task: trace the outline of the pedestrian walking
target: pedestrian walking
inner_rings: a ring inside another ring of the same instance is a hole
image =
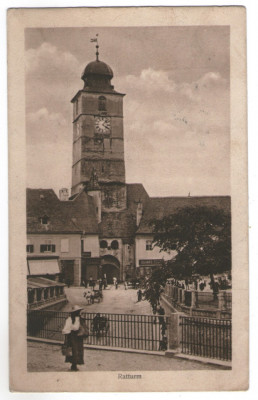
[[[93,288],[92,287],[92,284],[93,280],[92,276],[90,276],[89,281],[89,287]]]
[[[80,315],[82,308],[75,304],[72,309],[70,316],[66,319],[64,327],[62,332],[65,336],[65,343],[64,343],[66,354],[65,363],[71,363],[71,371],[78,371],[77,365],[81,365],[84,364],[83,341],[83,337],[87,335],[86,330],[85,321]],[[80,335],[80,330],[84,332]]]
[[[157,310],[159,317],[159,324],[162,325],[163,325],[164,321],[165,323],[164,319],[165,311],[163,307],[159,305],[157,308]]]
[[[138,301],[139,303],[142,299],[142,292],[140,288],[137,292]]]
[[[167,337],[168,336],[164,335],[163,334],[162,339],[159,344],[159,350],[162,351],[166,351],[167,349]]]
[[[105,273],[103,276],[103,283],[104,291],[106,289],[107,285],[107,278]]]
[[[151,304],[154,316],[156,314],[157,310],[157,305],[156,300],[151,299]]]
[[[115,284],[115,289],[118,289],[118,281],[116,279]]]

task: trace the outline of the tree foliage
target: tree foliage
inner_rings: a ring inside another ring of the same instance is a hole
[[[168,268],[175,276],[182,277],[190,277],[195,273],[205,275],[218,273],[231,270],[231,219],[230,214],[221,209],[203,206],[201,207],[189,207],[178,209],[175,213],[165,217],[160,220],[153,220],[152,224],[154,231],[154,236],[153,245],[159,247],[161,251],[167,251],[176,250],[176,255],[168,264]]]

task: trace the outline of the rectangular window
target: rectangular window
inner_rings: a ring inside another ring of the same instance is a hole
[[[151,249],[152,251],[152,240],[146,240],[146,250],[150,251]]]
[[[61,239],[61,252],[69,252],[69,240],[68,238],[66,239]]]
[[[33,253],[34,251],[34,245],[30,244],[29,243],[26,247],[26,252],[29,253]]]
[[[84,255],[85,257],[90,258],[91,256],[91,252],[85,252]]]
[[[40,251],[41,253],[50,252],[55,252],[55,250],[56,246],[52,244],[41,244],[40,247]]]

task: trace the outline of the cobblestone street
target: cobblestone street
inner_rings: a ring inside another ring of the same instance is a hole
[[[117,313],[140,314],[152,314],[152,311],[149,302],[145,300],[137,303],[137,290],[133,289],[124,290],[124,284],[121,284],[116,291],[115,286],[109,286],[107,290],[103,290],[103,299],[100,303],[96,302],[89,305],[83,295],[86,289],[82,287],[74,287],[66,288],[65,290],[69,303],[73,304],[77,304],[84,307],[84,311],[89,312]],[[63,311],[70,310],[70,304],[67,304],[62,310]]]
[[[194,361],[184,360],[173,358],[169,358],[159,355],[153,355],[100,350],[86,349],[84,351],[84,360],[85,364],[77,367],[82,371],[146,371],[157,370],[161,371],[172,370],[207,370],[224,369],[221,367],[205,364]],[[34,342],[28,342],[28,371],[32,372],[69,371],[70,364],[64,362],[64,357],[61,353],[61,346]]]

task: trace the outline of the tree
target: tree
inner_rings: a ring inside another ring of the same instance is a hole
[[[165,217],[160,220],[154,220],[151,222],[154,232],[153,245],[159,247],[161,251],[167,251],[176,250],[176,256],[168,262],[168,268],[173,272],[174,276],[181,277],[191,277],[193,274],[210,275],[212,284],[214,280],[213,274],[231,270],[231,220],[230,213],[214,207],[201,206],[197,207],[187,207],[178,209],[175,213]]]

